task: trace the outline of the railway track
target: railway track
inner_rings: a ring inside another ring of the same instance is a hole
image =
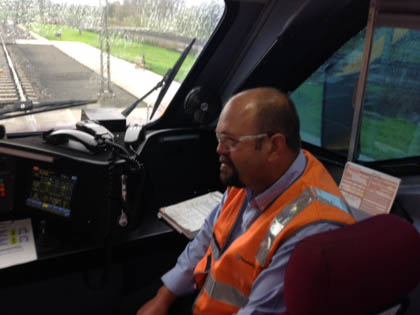
[[[39,103],[37,96],[33,88],[24,71],[9,50],[4,37],[0,32],[0,109],[12,106],[18,106],[23,107],[29,104],[34,104]]]

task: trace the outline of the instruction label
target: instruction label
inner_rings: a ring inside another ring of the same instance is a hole
[[[347,162],[345,168],[341,182],[339,187],[342,193],[349,205],[372,215],[384,213],[389,213],[396,195],[401,179],[368,168],[351,162]]]
[[[36,251],[34,238],[30,219],[21,219],[23,220],[6,221],[0,222],[0,269],[32,261],[37,259],[37,255]]]

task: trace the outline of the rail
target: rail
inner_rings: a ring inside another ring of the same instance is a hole
[[[0,37],[2,45],[4,57],[5,58],[7,62],[8,68],[10,71],[11,75],[11,79],[12,79],[19,98],[18,100],[21,101],[27,101],[27,99],[16,71],[12,61],[11,59],[2,35],[0,33]]]

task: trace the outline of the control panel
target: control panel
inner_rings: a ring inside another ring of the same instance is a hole
[[[71,205],[73,197],[73,193],[78,180],[78,176],[54,171],[52,170],[41,168],[37,165],[33,165],[30,178],[31,182],[25,202],[25,205],[31,207],[50,212],[50,213],[67,218],[71,217]]]
[[[86,153],[68,154],[61,148],[46,145],[40,138],[26,138],[17,140],[0,140],[0,219],[4,220],[30,217],[32,221],[35,237],[44,237],[43,233],[48,233],[48,237],[68,241],[82,240],[86,241],[102,240],[117,224],[122,207],[121,178],[123,162],[111,161],[106,153],[102,155],[93,156]]]

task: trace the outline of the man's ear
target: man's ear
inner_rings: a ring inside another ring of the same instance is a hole
[[[270,139],[271,141],[271,149],[270,153],[269,158],[271,161],[275,161],[284,157],[285,150],[287,149],[286,138],[283,134],[279,133],[275,133],[277,134],[272,135]]]

